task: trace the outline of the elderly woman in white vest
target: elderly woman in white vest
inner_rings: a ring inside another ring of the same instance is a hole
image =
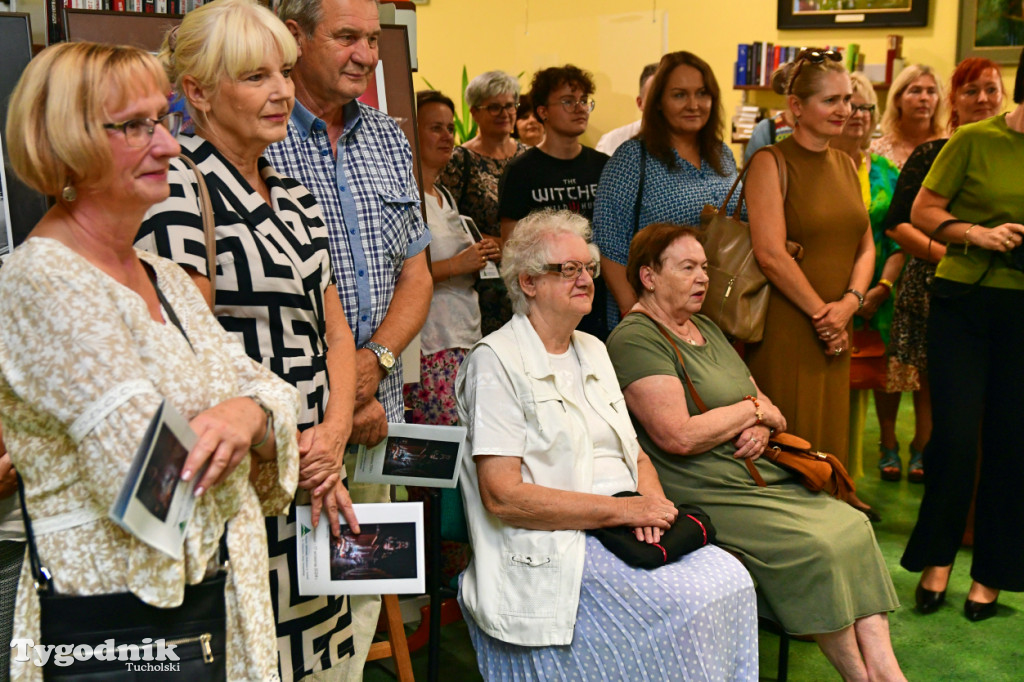
[[[459,372],[456,387],[459,418],[469,428],[470,456],[463,461],[462,487],[474,556],[461,581],[459,597],[484,679],[638,679],[757,680],[756,599],[750,577],[734,557],[709,545],[653,570],[630,567],[584,530],[620,526],[632,528],[638,540],[655,544],[677,519],[678,510],[665,496],[648,456],[641,451],[603,343],[574,328],[591,307],[599,260],[586,219],[568,212],[541,211],[522,220],[503,251],[502,274],[516,312],[510,322],[475,345]],[[622,491],[636,491],[639,497],[612,497]]]

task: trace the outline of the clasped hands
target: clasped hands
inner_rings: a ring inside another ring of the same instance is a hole
[[[662,496],[639,495],[619,498],[624,506],[623,514],[626,521],[623,525],[632,527],[637,540],[651,544],[659,542],[664,531],[669,530],[678,516],[678,510],[672,502]]]
[[[844,294],[840,299],[826,304],[813,315],[811,319],[814,328],[819,338],[825,345],[825,354],[830,355],[839,355],[849,349],[849,337],[847,329],[850,320],[858,308],[858,300],[851,294]]]

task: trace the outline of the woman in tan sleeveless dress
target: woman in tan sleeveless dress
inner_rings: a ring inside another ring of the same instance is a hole
[[[789,189],[783,199],[775,160],[771,154],[756,154],[747,178],[747,200],[754,254],[773,286],[763,342],[748,346],[747,362],[758,385],[771,396],[788,420],[788,430],[835,454],[845,464],[848,460],[849,427],[850,321],[861,305],[874,268],[874,244],[855,169],[847,156],[829,147],[829,140],[840,133],[850,113],[851,86],[849,76],[833,52],[807,49],[773,75],[773,87],[786,96],[796,124],[794,134],[776,145],[785,155]],[[787,238],[804,246],[804,256],[798,264],[784,250]]]

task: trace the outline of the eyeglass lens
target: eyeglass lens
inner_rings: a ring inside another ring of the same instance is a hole
[[[483,107],[487,112],[493,116],[496,116],[504,112],[514,112],[519,104],[517,103],[508,103],[503,105],[495,103],[493,103]]]
[[[148,145],[152,138],[157,124],[163,125],[173,138],[180,133],[184,117],[182,112],[171,112],[155,120],[146,118],[134,119],[121,124],[127,143],[132,146],[141,147]]]
[[[585,98],[578,100],[570,98],[565,98],[558,101],[567,112],[572,112],[580,107],[589,112],[593,111],[596,105],[594,100]]]

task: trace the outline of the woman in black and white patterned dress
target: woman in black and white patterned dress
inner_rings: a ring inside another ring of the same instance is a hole
[[[297,181],[280,176],[262,156],[266,146],[285,137],[294,98],[290,70],[297,56],[295,40],[277,17],[248,0],[222,0],[189,13],[176,33],[169,33],[160,56],[177,91],[185,97],[197,134],[178,138],[184,154],[197,164],[209,189],[216,226],[216,292],[212,292],[195,174],[178,159],[170,164],[171,197],[148,212],[136,244],[184,265],[209,302],[213,293],[217,319],[244,344],[247,354],[299,389],[301,395],[299,503],[304,489],[312,498],[314,524],[322,505],[337,536],[339,510],[353,527],[357,526],[344,482],[343,454],[351,429],[354,393],[354,342],[335,289],[327,245],[327,230],[313,196]],[[282,679],[338,679],[352,650],[351,620],[346,597],[298,597],[294,505],[289,515],[267,518],[270,578]],[[246,46],[247,50],[224,50],[226,40]]]

